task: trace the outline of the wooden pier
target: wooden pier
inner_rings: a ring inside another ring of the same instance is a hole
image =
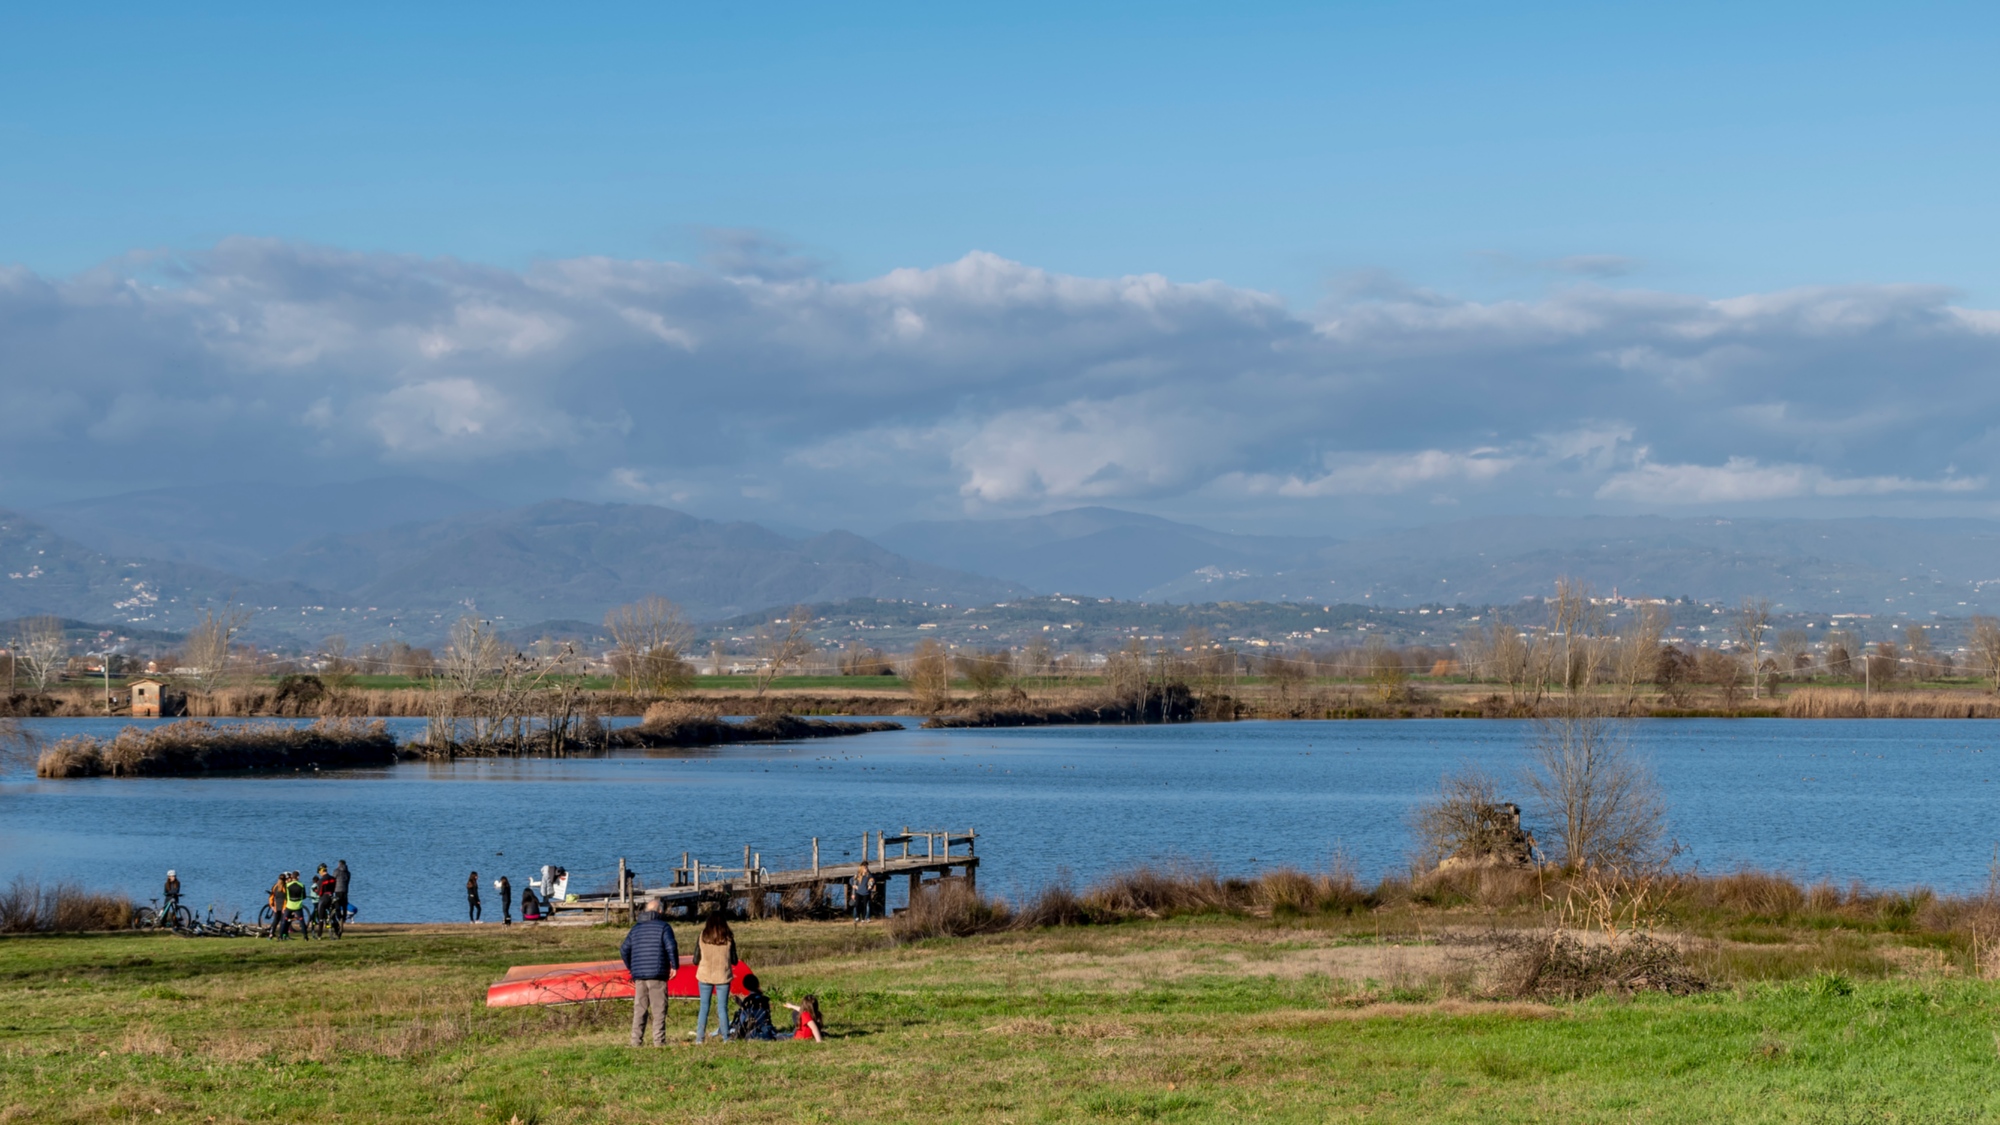
[[[811,840],[812,866],[793,870],[768,870],[761,864],[761,854],[745,846],[741,866],[707,865],[685,853],[667,885],[642,885],[643,873],[633,876],[624,858],[619,859],[616,891],[573,895],[568,901],[553,903],[553,920],[598,921],[629,917],[635,905],[657,899],[669,915],[693,919],[716,907],[754,917],[853,909],[861,861],[824,865],[820,861],[820,839]],[[906,877],[910,895],[947,880],[961,880],[976,888],[976,832],[906,828],[899,833],[863,833],[861,854],[874,878],[874,914],[883,915],[891,878]]]

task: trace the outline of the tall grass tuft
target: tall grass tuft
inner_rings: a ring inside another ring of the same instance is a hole
[[[896,941],[905,942],[941,937],[963,937],[1009,929],[1014,919],[1006,903],[982,897],[965,881],[953,879],[918,891],[912,898],[907,908],[893,915],[888,922],[888,931]]]
[[[0,933],[81,932],[123,929],[130,925],[135,907],[128,898],[114,894],[87,891],[75,882],[62,881],[46,885],[25,876],[17,876],[0,895]]]
[[[46,748],[38,758],[37,775],[48,779],[99,776],[173,776],[215,771],[348,767],[392,764],[397,758],[397,745],[383,723],[340,719],[321,719],[304,728],[262,723],[220,727],[202,720],[187,720],[145,730],[130,726],[108,741],[74,735]]]
[[[1803,688],[1786,697],[1783,714],[1792,718],[2000,718],[2000,696],[1962,692],[1876,692],[1867,694],[1850,689]]]

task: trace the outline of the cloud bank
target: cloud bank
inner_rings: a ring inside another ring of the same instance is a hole
[[[1320,526],[1357,506],[1479,503],[1489,510],[1704,510],[1751,503],[1766,511],[1899,510],[1916,500],[1978,515],[1990,511],[2000,400],[2000,312],[1955,307],[1947,290],[1918,286],[1844,286],[1714,299],[1581,283],[1536,300],[1481,303],[1380,283],[1309,310],[1222,283],[1065,276],[986,254],[857,281],[825,280],[815,263],[754,234],[717,237],[708,265],[579,257],[520,270],[240,238],[185,257],[137,257],[67,278],[0,268],[0,499],[20,506],[66,494],[229,479],[341,479],[412,470],[483,485],[489,493],[640,499],[814,523],[877,525],[915,514],[998,513],[1089,503],[1252,511]],[[1577,277],[1614,277],[1619,259],[1576,258],[1563,267]]]

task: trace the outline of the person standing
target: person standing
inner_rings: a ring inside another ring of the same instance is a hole
[[[481,920],[481,902],[478,872],[474,870],[470,874],[466,882],[466,891],[468,900],[469,922],[476,923]]]
[[[345,860],[340,859],[333,873],[334,881],[334,904],[337,915],[345,923],[347,914],[350,879],[350,872]]]
[[[267,892],[267,902],[272,913],[271,940],[279,940],[287,937],[285,901],[285,890],[286,874],[281,872]]]
[[[163,888],[163,905],[162,916],[171,919],[179,906],[182,892],[181,884],[175,871],[171,869],[167,873]]]
[[[738,958],[733,932],[721,912],[717,911],[710,916],[699,936],[695,961],[699,998],[696,1038],[698,1044],[705,1042],[709,1013],[713,1001],[723,1040],[730,1040],[729,1009],[730,988]]]
[[[503,913],[503,925],[511,925],[512,905],[513,907],[511,885],[509,878],[504,874],[495,881],[495,888],[499,898]]]
[[[287,930],[293,921],[299,922],[302,937],[309,936],[304,925],[304,912],[307,895],[307,891],[297,872],[289,872],[284,886],[285,894],[285,909]]]
[[[639,1048],[649,1017],[651,1021],[651,1041],[654,1046],[664,1045],[668,982],[680,966],[677,943],[671,927],[662,914],[658,900],[652,900],[633,924],[621,945],[620,958],[630,972],[634,986],[631,1046]]]
[[[865,860],[859,864],[852,888],[854,900],[852,904],[855,921],[867,920],[871,917],[876,890],[876,880]]]

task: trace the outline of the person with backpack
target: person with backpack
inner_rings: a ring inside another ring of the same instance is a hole
[[[696,1040],[698,1044],[705,1042],[710,1010],[713,1002],[722,1038],[727,1042],[731,1037],[729,1019],[730,988],[738,958],[733,932],[721,911],[711,914],[699,936],[695,961],[699,1000]]]
[[[664,1046],[668,982],[679,968],[679,957],[676,939],[662,912],[658,900],[646,904],[628,932],[620,948],[620,958],[630,972],[634,986],[631,1047],[640,1047],[649,1017],[651,1022],[651,1042],[653,1046]],[[524,920],[528,910],[524,904]]]
[[[737,1011],[732,1023],[733,1036],[740,1040],[774,1040],[780,1037],[772,1022],[770,999],[762,992],[760,983],[755,973],[746,973],[741,980],[747,994],[737,1001]]]
[[[293,920],[299,921],[302,937],[306,932],[304,926],[304,911],[307,895],[306,888],[300,880],[298,872],[289,872],[284,886],[285,896],[284,904],[287,930]]]
[[[474,870],[470,874],[466,882],[466,891],[468,900],[469,922],[478,923],[481,919],[481,902],[478,872]]]

